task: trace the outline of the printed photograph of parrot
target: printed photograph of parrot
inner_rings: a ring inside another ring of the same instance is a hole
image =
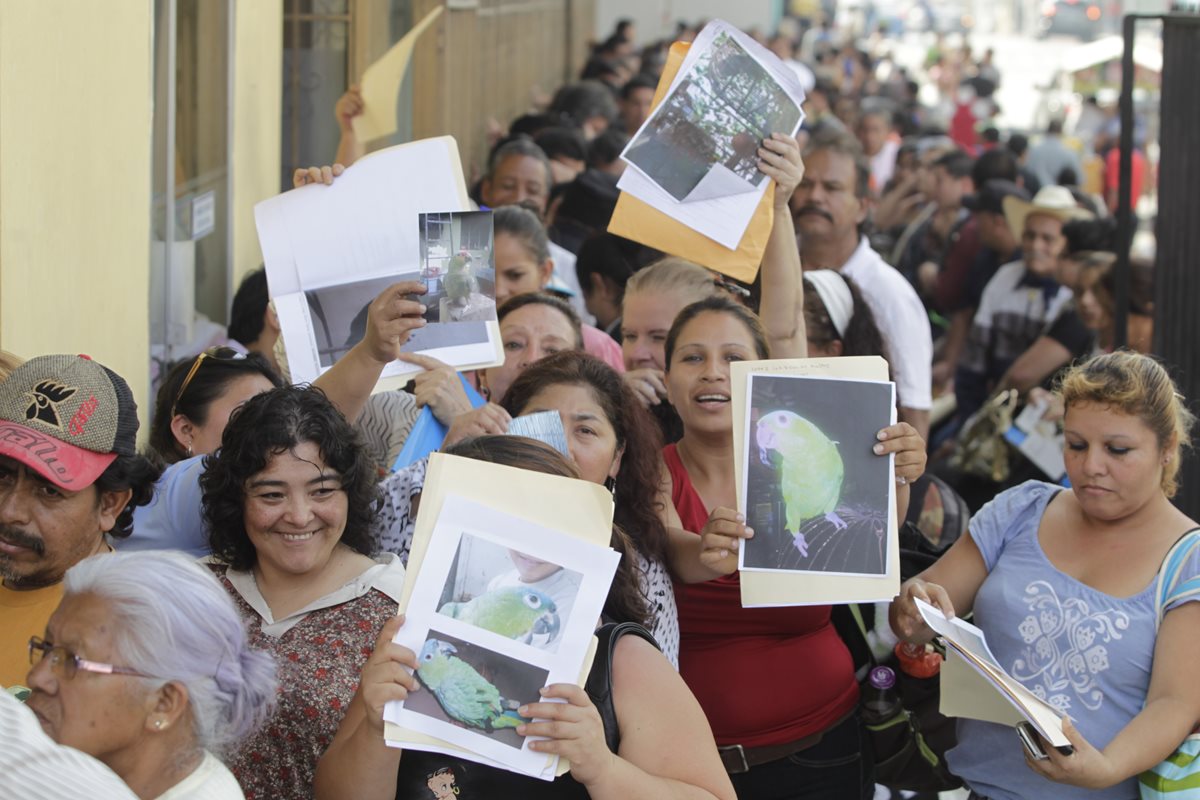
[[[759,457],[763,464],[772,466],[771,452],[778,454],[777,468],[780,492],[784,502],[786,531],[792,538],[792,543],[801,556],[808,556],[809,544],[801,528],[807,520],[822,516],[838,531],[844,531],[849,525],[837,514],[845,475],[843,460],[836,443],[810,421],[790,411],[776,410],[762,414],[757,424],[755,436]]]
[[[428,638],[418,656],[416,673],[420,683],[432,693],[441,709],[451,719],[464,725],[490,734],[503,729],[516,728],[519,724],[530,721],[515,712],[522,702],[505,699],[497,687],[483,676],[476,668],[456,655],[459,651],[454,644],[435,638]]]
[[[533,646],[544,647],[554,642],[558,636],[561,623],[556,604],[552,598],[540,591],[531,587],[501,587],[477,596],[465,602],[451,602],[443,604],[438,613]]]

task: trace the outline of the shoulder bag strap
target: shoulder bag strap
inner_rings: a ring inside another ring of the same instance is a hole
[[[1173,546],[1164,558],[1156,584],[1156,627],[1160,625],[1168,606],[1188,597],[1200,596],[1200,574],[1180,583],[1180,569],[1200,544],[1200,527],[1186,532]]]
[[[613,697],[612,682],[612,665],[617,643],[622,636],[632,634],[644,639],[658,649],[659,647],[655,639],[643,626],[631,622],[607,623],[595,631],[598,643],[595,659],[584,688],[601,716],[605,732],[606,742],[611,752],[617,753],[620,740],[620,734]]]

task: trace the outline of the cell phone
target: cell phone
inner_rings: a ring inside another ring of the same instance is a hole
[[[1021,721],[1015,726],[1018,737],[1031,757],[1037,760],[1044,760],[1050,758],[1041,744],[1041,738],[1032,724],[1027,721]],[[1065,757],[1073,754],[1074,748],[1070,744],[1054,748]]]
[[[1047,760],[1050,758],[1042,746],[1040,739],[1035,729],[1032,724],[1026,721],[1022,721],[1016,724],[1015,729],[1018,737],[1029,756],[1035,760]]]

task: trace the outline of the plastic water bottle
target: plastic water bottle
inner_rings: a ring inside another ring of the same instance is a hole
[[[863,688],[862,709],[864,721],[869,725],[876,725],[891,719],[903,709],[896,688],[896,674],[890,667],[878,666],[872,669],[868,678],[868,686]]]

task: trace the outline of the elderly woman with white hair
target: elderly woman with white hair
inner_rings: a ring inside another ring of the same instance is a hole
[[[44,637],[32,637],[29,646],[31,669],[26,682],[33,692],[27,702],[50,738],[101,760],[143,800],[227,800],[244,798],[237,782],[218,757],[256,728],[269,711],[275,695],[275,665],[271,656],[248,646],[244,625],[230,597],[210,571],[177,551],[101,554],[80,562],[65,574],[63,600],[48,622]]]

